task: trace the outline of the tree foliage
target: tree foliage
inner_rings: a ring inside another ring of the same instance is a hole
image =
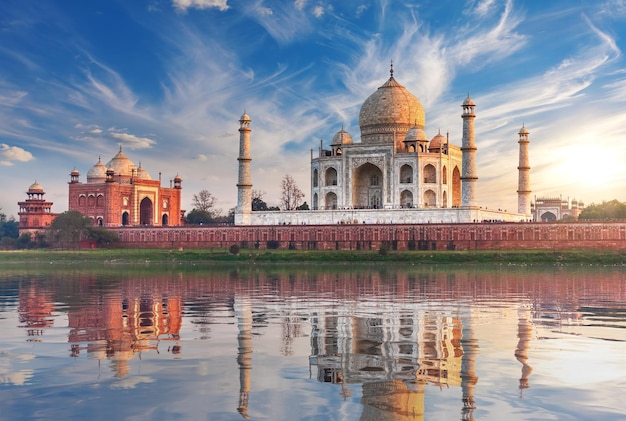
[[[258,190],[253,189],[252,192],[252,211],[267,211],[268,209],[267,203],[263,200],[263,198],[265,194],[265,192]]]
[[[191,225],[202,225],[214,223],[214,219],[210,212],[199,209],[194,209],[188,213],[186,217],[186,224]]]
[[[283,210],[294,210],[300,205],[302,200],[304,197],[304,193],[300,190],[295,181],[289,174],[284,176],[281,182],[281,206]]]
[[[89,238],[90,229],[93,225],[91,219],[84,217],[79,211],[67,211],[58,215],[51,224],[48,230],[48,239],[53,244],[65,248],[77,248],[81,239]]]
[[[206,212],[210,215],[212,219],[220,215],[222,210],[216,208],[217,199],[207,190],[203,189],[198,192],[198,194],[194,194],[192,200],[192,204],[195,210]]]
[[[592,204],[586,207],[579,215],[579,220],[596,220],[619,219],[626,219],[626,204],[615,199],[608,202],[605,201],[600,204]]]
[[[19,235],[18,232],[18,222],[12,217],[8,219],[4,213],[0,213],[0,242],[5,238],[12,239],[17,239]]]

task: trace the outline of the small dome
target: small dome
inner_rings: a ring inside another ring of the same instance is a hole
[[[119,151],[106,165],[107,168],[114,170],[115,174],[122,176],[130,177],[136,172],[137,168],[133,162],[128,158],[125,155],[120,147]]]
[[[36,181],[31,185],[30,186],[28,192],[31,193],[43,193],[44,191],[43,187]]]
[[[342,129],[338,131],[335,135],[332,140],[332,145],[347,144],[352,144],[353,142],[351,135],[346,131],[342,128]]]
[[[182,182],[182,178],[177,174],[174,179],[174,181],[179,183]]]
[[[442,148],[447,142],[447,140],[445,136],[440,133],[438,133],[430,142],[429,146],[429,150],[438,150]]]
[[[106,179],[106,168],[99,158],[98,162],[88,171],[87,178],[88,182],[97,182]]]
[[[474,101],[470,98],[469,93],[468,95],[464,101],[463,104],[463,106],[475,106],[475,105]]]
[[[416,124],[408,131],[405,137],[405,141],[426,141],[428,140],[426,134],[423,129],[419,128]]]
[[[240,118],[240,121],[245,121],[250,122],[251,120],[248,114],[244,111],[244,112]]]
[[[529,135],[529,132],[527,128],[526,129],[524,125],[523,125],[518,134],[522,135],[523,134],[527,135],[528,133]]]
[[[70,175],[73,176],[78,176],[80,175],[79,171],[75,168],[71,171]]]
[[[137,170],[137,175],[136,175],[138,179],[149,180],[151,180],[152,179],[149,173],[142,167],[142,166],[140,162],[139,167]]]

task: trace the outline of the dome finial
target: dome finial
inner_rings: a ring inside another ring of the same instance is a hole
[[[394,73],[393,64],[393,60],[391,60],[390,71],[390,77],[394,78],[393,77]]]

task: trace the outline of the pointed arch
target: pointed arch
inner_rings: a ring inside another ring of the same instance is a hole
[[[405,164],[400,169],[400,183],[412,183],[413,181],[413,168],[411,165]]]
[[[429,189],[430,190],[425,191],[424,196],[424,206],[427,207],[436,207],[436,195],[434,191]]]
[[[330,192],[326,195],[325,200],[325,209],[337,209],[337,196],[334,192]]]
[[[353,183],[352,190],[352,197],[353,207],[358,208],[378,208],[382,207],[383,199],[383,190],[382,186],[383,174],[380,168],[371,163],[365,163],[354,170],[352,179]]]
[[[153,204],[151,200],[147,197],[146,197],[140,201],[140,225],[153,225]]]
[[[409,190],[404,190],[403,192],[402,190],[400,197],[401,203],[401,207],[404,208],[412,208],[413,206],[413,193]]]
[[[452,172],[452,207],[460,207],[462,202],[461,186],[460,171],[458,167],[459,166],[455,166]]]
[[[437,178],[436,175],[436,171],[435,167],[431,164],[426,164],[428,165],[425,165],[423,170],[424,178],[424,183],[436,183]]]

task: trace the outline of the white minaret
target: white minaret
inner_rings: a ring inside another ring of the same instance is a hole
[[[531,212],[530,201],[531,203],[530,176],[529,154],[528,150],[529,142],[529,131],[523,126],[518,133],[519,137],[519,166],[517,167],[519,172],[518,185],[518,213],[530,216]]]
[[[250,225],[251,221],[252,203],[251,159],[250,150],[250,134],[251,130],[250,125],[251,121],[249,116],[244,112],[239,121],[240,125],[239,131],[240,133],[240,144],[238,160],[239,164],[237,189],[238,187],[238,196],[237,205],[235,213],[235,225]]]
[[[476,183],[478,179],[476,168],[476,161],[475,156],[477,148],[475,144],[474,129],[474,121],[475,117],[474,110],[475,105],[473,101],[468,95],[462,105],[463,111],[462,117],[463,119],[463,134],[461,152],[462,150],[462,174],[461,178],[462,186],[462,206],[467,207],[476,207]]]

